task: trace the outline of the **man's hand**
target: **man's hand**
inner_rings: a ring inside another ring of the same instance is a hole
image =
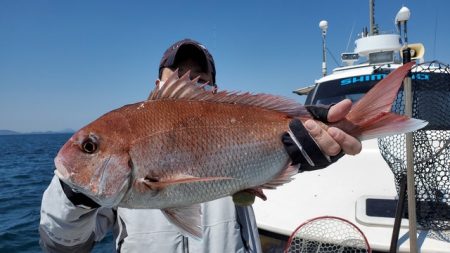
[[[327,130],[323,128],[317,123],[313,120],[309,120],[304,123],[305,127],[316,142],[324,154],[331,156],[334,156],[338,154],[342,151],[346,154],[353,155],[360,153],[362,146],[359,140],[347,134],[343,131],[335,127],[331,127]],[[351,100],[345,99],[330,108],[328,112],[327,119],[328,122],[336,122],[345,118],[351,108],[352,104]]]
[[[305,106],[313,118],[302,123],[299,119],[292,119],[289,125],[289,131],[282,135],[282,141],[285,148],[291,159],[293,164],[301,164],[300,171],[310,171],[324,168],[335,162],[345,154],[355,155],[361,151],[362,146],[360,141],[337,128],[333,127],[329,127],[325,125],[330,123],[339,121],[344,119],[351,109],[352,103],[349,99],[341,101],[337,104],[332,106],[316,105]],[[324,122],[324,124],[320,123],[319,121]]]

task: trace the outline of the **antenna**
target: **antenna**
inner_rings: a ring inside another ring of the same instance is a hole
[[[326,56],[326,35],[328,27],[328,23],[326,20],[322,20],[319,24],[319,28],[321,29],[322,33],[322,47],[323,45],[322,52],[322,75],[325,76],[327,75]]]
[[[436,10],[435,21],[434,28],[434,32],[433,49],[433,59],[437,59],[435,57],[436,45],[437,33],[438,19],[439,11],[437,7]]]
[[[347,52],[350,44],[351,39],[353,35],[353,33],[355,26],[355,22],[354,20],[352,27],[351,32],[348,39],[347,45],[345,51],[346,52]]]
[[[375,34],[375,17],[374,19],[375,0],[369,0],[369,28],[370,26],[369,35],[371,36]]]

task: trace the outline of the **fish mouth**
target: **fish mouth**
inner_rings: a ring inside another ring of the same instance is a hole
[[[70,178],[70,174],[68,171],[61,158],[57,156],[54,161],[55,167],[56,167],[55,174],[58,178],[64,181],[66,181]]]
[[[77,187],[71,182],[70,178],[71,172],[70,174],[67,168],[64,164],[62,160],[62,159],[57,156],[54,161],[56,169],[54,171],[55,175],[63,182],[68,185],[68,186],[74,190],[75,188],[77,191],[82,190],[78,187]]]
[[[127,180],[121,184],[118,188],[119,189],[120,189],[115,196],[107,198],[107,197],[98,194],[94,194],[89,190],[78,186],[72,183],[69,178],[62,175],[58,168],[54,172],[57,177],[66,184],[74,191],[78,193],[81,193],[87,196],[95,202],[104,207],[114,207],[118,206],[120,202],[125,195],[128,190],[130,180]]]
[[[60,180],[69,186],[72,190],[76,192],[81,193],[87,196],[95,202],[102,206],[107,207],[113,207],[117,206],[125,195],[128,190],[131,179],[131,172],[125,175],[126,180],[121,184],[117,186],[117,190],[113,195],[109,195],[105,192],[107,181],[108,166],[111,160],[111,157],[108,157],[96,174],[93,175],[89,184],[86,188],[78,185],[77,184],[72,177],[75,175],[73,172],[69,172],[69,169],[64,165],[64,161],[61,157],[57,156],[54,161],[55,167],[54,173]],[[95,185],[98,187],[91,187]]]

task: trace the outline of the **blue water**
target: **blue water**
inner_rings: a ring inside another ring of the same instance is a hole
[[[59,149],[71,136],[67,134],[52,134],[44,135],[22,135],[0,136],[0,252],[42,252],[39,243],[39,235],[38,228],[40,217],[40,208],[42,196],[50,181],[53,176],[54,172],[53,160]],[[114,248],[111,235],[95,246],[93,252],[113,252]]]

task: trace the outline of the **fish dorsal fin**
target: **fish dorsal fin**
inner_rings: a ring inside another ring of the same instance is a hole
[[[190,72],[185,73],[180,79],[178,76],[178,69],[172,73],[172,74],[162,86],[157,85],[150,95],[148,100],[178,99],[200,101],[204,101],[218,103],[236,104],[259,107],[265,109],[284,113],[291,117],[310,117],[310,115],[304,107],[303,105],[293,100],[284,97],[261,93],[259,94],[243,93],[235,91],[220,91],[216,93],[204,90],[202,87],[197,85],[198,77],[192,80],[190,78]]]

